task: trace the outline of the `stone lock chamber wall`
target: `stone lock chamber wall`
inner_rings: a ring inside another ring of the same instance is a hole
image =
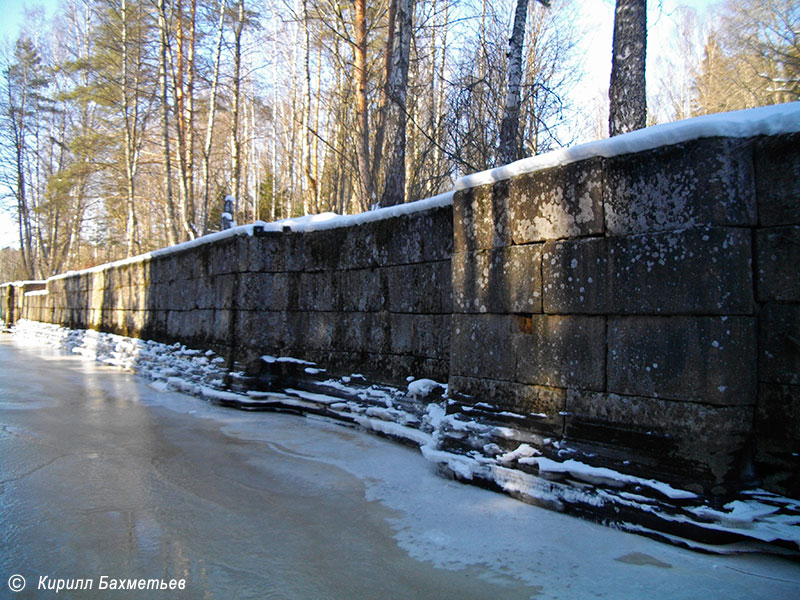
[[[26,294],[21,317],[78,328],[85,328],[168,342],[177,341],[196,348],[209,348],[226,357],[229,367],[257,368],[262,355],[291,356],[318,363],[334,371],[359,372],[390,382],[403,381],[408,374],[445,381],[448,377],[451,289],[452,206],[446,206],[344,228],[333,228],[307,232],[265,231],[258,226],[245,227],[207,243],[190,243],[146,258],[48,279],[46,295]]]
[[[800,330],[800,203],[800,135],[753,139],[709,138],[608,158],[594,158],[461,191],[455,195],[453,274],[454,304],[450,393],[484,400],[510,411],[537,416],[529,424],[551,453],[562,460],[572,457],[643,477],[657,477],[702,494],[722,496],[746,481],[797,497],[800,493],[800,355],[797,341]]]
[[[706,495],[721,496],[744,485],[760,484],[770,490],[800,498],[800,277],[800,134],[748,138],[709,138],[605,158],[599,156],[457,191],[451,204],[348,226],[303,232],[261,230],[260,226],[139,259],[48,279],[46,292],[26,293],[15,314],[28,319],[214,349],[231,365],[256,366],[262,354],[303,358],[340,373],[363,372],[378,381],[398,383],[410,375],[449,382],[449,413],[520,414],[538,450],[559,460],[573,458],[626,473],[663,480]],[[467,437],[453,444],[459,452],[486,453],[486,440]]]

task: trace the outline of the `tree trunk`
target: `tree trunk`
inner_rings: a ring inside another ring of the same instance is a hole
[[[161,98],[162,120],[162,153],[164,164],[164,183],[168,209],[169,222],[167,229],[169,245],[173,245],[178,241],[177,228],[178,218],[175,210],[172,186],[170,141],[169,130],[169,110],[167,76],[168,72],[167,51],[168,40],[167,35],[166,9],[164,0],[158,0],[158,18],[160,37],[159,57],[160,61],[159,81]]]
[[[509,41],[508,64],[508,85],[503,117],[501,125],[498,148],[497,165],[512,163],[517,157],[518,138],[520,107],[520,90],[522,75],[522,53],[525,35],[525,30],[528,8],[528,0],[517,0],[512,34]]]
[[[177,17],[176,31],[177,53],[177,63],[173,69],[173,87],[175,95],[175,117],[178,151],[178,162],[180,179],[179,198],[180,227],[184,234],[184,239],[194,239],[197,234],[194,217],[193,164],[193,145],[194,107],[193,103],[195,34],[196,24],[196,0],[190,0],[188,33],[182,0],[178,0],[176,13]]]
[[[645,74],[647,25],[646,20],[646,0],[616,0],[611,77],[609,92],[610,107],[609,116],[609,134],[613,136],[646,127],[646,97]]]
[[[203,234],[207,232],[209,227],[210,193],[210,158],[216,110],[216,105],[220,65],[224,26],[225,0],[220,0],[220,12],[218,24],[218,35],[216,43],[214,64],[208,110],[208,116],[203,151]]]
[[[126,186],[126,256],[133,256],[136,243],[136,230],[138,226],[136,215],[135,196],[135,179],[138,163],[137,132],[138,110],[138,73],[135,69],[133,87],[134,98],[131,98],[131,92],[128,88],[128,69],[129,53],[127,0],[122,0],[121,7],[122,24],[121,29],[121,67],[124,128],[124,143]]]
[[[405,166],[406,150],[407,97],[411,37],[412,33],[414,0],[398,0],[396,22],[398,27],[394,40],[391,75],[387,85],[390,104],[390,116],[394,129],[392,152],[387,169],[381,201],[381,206],[392,206],[405,202],[405,190],[406,170]]]
[[[245,16],[244,5],[244,0],[239,0],[237,4],[237,19],[234,32],[235,36],[234,55],[233,100],[232,114],[231,147],[232,194],[236,200],[236,205],[241,207],[241,142],[239,132],[239,117],[241,102],[241,60],[242,56],[241,39]]]
[[[389,87],[392,76],[393,58],[395,49],[396,19],[398,7],[398,0],[388,0],[387,31],[386,45],[384,51],[384,80],[381,88],[377,112],[377,120],[375,124],[375,134],[372,157],[372,180],[377,182],[381,165],[383,160],[384,143],[389,107]]]
[[[302,0],[303,36],[303,90],[301,139],[302,145],[302,170],[308,186],[303,195],[303,214],[307,215],[316,203],[318,183],[312,168],[312,145],[310,140],[311,100],[310,44],[310,36],[308,14],[308,0]]]
[[[357,150],[362,202],[363,208],[368,208],[375,200],[374,186],[371,171],[369,145],[369,118],[367,96],[367,42],[366,19],[366,0],[355,0],[355,68],[356,108],[358,123],[358,139]]]

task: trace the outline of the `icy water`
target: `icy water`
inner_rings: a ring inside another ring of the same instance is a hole
[[[182,394],[158,391],[131,374],[52,350],[23,346],[0,335],[0,598],[218,598],[222,599],[431,598],[800,598],[800,565],[775,558],[753,556],[723,557],[701,555],[520,503],[506,497],[438,477],[417,451],[338,424],[293,416],[231,411]],[[185,590],[112,592],[98,589],[101,579],[185,580]],[[36,589],[44,581],[92,580],[94,589],[78,591]],[[13,574],[25,577],[27,587],[16,594],[9,589]]]

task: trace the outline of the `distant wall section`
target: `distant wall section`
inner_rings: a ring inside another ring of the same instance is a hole
[[[178,341],[199,348],[211,348],[227,358],[230,366],[257,368],[260,355],[297,356],[338,371],[371,374],[394,382],[410,375],[446,381],[449,373],[450,350],[452,207],[447,206],[347,227],[299,233],[288,231],[250,231],[148,258],[48,279],[46,293],[27,294],[15,313],[16,317],[163,341]]]

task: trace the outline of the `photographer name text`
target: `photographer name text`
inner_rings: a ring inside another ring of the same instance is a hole
[[[55,592],[81,590],[107,590],[111,591],[134,590],[138,591],[143,590],[186,590],[186,579],[138,578],[116,578],[104,575],[97,578],[55,578],[45,575],[38,578],[37,590],[47,590]]]

